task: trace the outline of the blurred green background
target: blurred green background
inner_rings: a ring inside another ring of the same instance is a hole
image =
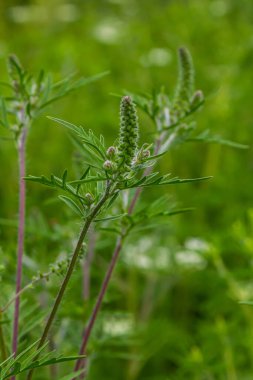
[[[172,218],[168,224],[151,233],[130,239],[117,269],[90,348],[92,358],[89,379],[170,379],[215,379],[242,380],[253,379],[253,314],[250,306],[238,304],[238,300],[252,300],[253,246],[252,170],[253,166],[252,138],[253,132],[252,114],[253,52],[253,2],[249,0],[144,0],[24,1],[2,0],[0,4],[0,66],[1,80],[7,80],[6,57],[11,53],[17,54],[23,64],[30,72],[36,73],[42,68],[52,73],[57,80],[75,71],[80,76],[89,76],[109,69],[111,74],[57,102],[46,113],[103,133],[109,145],[116,139],[118,127],[118,98],[110,95],[123,93],[125,88],[132,92],[150,92],[163,86],[171,95],[176,82],[178,46],[187,46],[192,54],[196,70],[196,88],[203,89],[206,99],[205,107],[195,115],[199,131],[207,129],[228,139],[250,145],[248,150],[236,150],[225,146],[202,144],[185,144],[171,151],[161,163],[161,170],[182,177],[214,176],[213,180],[196,185],[189,184],[161,189],[160,194],[169,193],[182,207],[195,207],[195,212]],[[52,192],[40,186],[28,184],[26,263],[24,283],[28,281],[34,270],[46,268],[61,252],[69,250],[79,226],[60,202],[54,202]],[[81,306],[81,274],[77,271],[56,325],[55,343],[62,353],[74,353],[78,352],[80,334],[87,314],[93,303],[114,243],[114,236],[104,238],[98,244],[97,254],[92,275],[92,296],[87,305]],[[14,281],[17,202],[17,170],[15,145],[8,140],[0,139],[1,180],[0,193],[0,228],[1,262],[8,268],[4,276],[9,292]],[[59,176],[66,167],[73,173],[73,147],[65,131],[50,121],[43,115],[35,122],[29,136],[27,151],[28,173],[37,175],[54,173]],[[140,111],[142,141],[152,141],[153,125]],[[56,284],[41,289],[40,304],[43,293],[50,304],[56,290]],[[157,197],[157,192],[144,194],[144,201]],[[39,327],[31,336],[39,337]],[[118,324],[118,330],[111,327]]]

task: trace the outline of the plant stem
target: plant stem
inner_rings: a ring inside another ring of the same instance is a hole
[[[19,293],[21,289],[22,275],[22,266],[24,247],[24,241],[25,219],[25,182],[23,179],[26,173],[25,156],[25,152],[27,133],[27,128],[23,126],[18,144],[19,171],[19,211],[18,234],[17,259],[16,282],[16,294],[20,294]],[[19,319],[20,299],[18,295],[15,300],[14,315],[13,329],[12,342],[12,351],[14,355],[16,355],[18,346],[18,329]],[[12,380],[15,380],[15,377],[12,377]]]
[[[3,328],[1,323],[2,319],[2,313],[0,310],[0,347],[2,359],[3,361],[7,359],[7,353],[5,341],[4,337]]]
[[[99,310],[100,308],[111,277],[114,268],[116,264],[117,260],[118,257],[122,247],[123,239],[124,238],[120,237],[117,242],[108,270],[106,274],[99,293],[95,306],[92,312],[91,317],[85,330],[83,337],[82,344],[80,349],[80,353],[84,353],[86,350],[87,343],[94,324]],[[81,368],[82,360],[79,359],[76,364],[75,368],[75,372],[76,371]],[[73,380],[75,379],[74,377]]]
[[[104,296],[106,291],[114,268],[116,264],[121,250],[123,245],[124,235],[122,235],[118,240],[115,247],[107,272],[105,276],[99,293],[94,307],[90,318],[84,332],[81,347],[79,353],[81,355],[85,354],[89,338],[94,324],[103,301]],[[137,202],[142,191],[142,188],[137,188],[131,201],[128,210],[128,214],[131,215]],[[160,148],[165,134],[162,133],[155,143],[154,154],[158,154]],[[78,359],[75,366],[74,371],[76,371],[80,369],[82,365],[83,359]],[[147,175],[151,173],[152,169],[153,168],[149,167],[145,170],[144,175]],[[75,378],[71,379],[75,380]]]
[[[86,302],[89,298],[90,294],[90,270],[91,262],[93,258],[94,254],[95,244],[96,237],[94,229],[93,230],[92,225],[89,231],[89,238],[87,255],[85,259],[84,258],[83,269],[83,298]]]
[[[91,265],[94,255],[96,239],[95,229],[91,226],[89,231],[89,235],[88,248],[87,255],[84,261],[83,266],[83,300],[87,302],[89,300],[90,296],[90,271]],[[85,358],[83,362],[83,366],[85,369],[88,365],[88,358]],[[80,374],[80,380],[84,378],[85,378],[85,373]]]
[[[95,217],[98,213],[110,195],[109,190],[110,192],[110,183],[107,183],[106,189],[103,195],[100,200],[93,209],[87,218],[85,222],[81,232],[71,260],[64,279],[60,288],[52,309],[39,342],[37,348],[38,349],[42,347],[46,341],[49,332],[56,315],[58,309],[60,305],[64,295],[65,291],[75,267],[76,262],[83,243],[84,239],[85,238],[90,225]],[[34,369],[31,369],[28,374],[27,380],[31,380],[33,375]],[[37,360],[38,356],[33,359]]]
[[[31,282],[26,285],[17,293],[0,309],[0,313],[4,313],[16,299],[22,295],[25,291],[32,288],[33,286],[34,285],[41,280],[41,279],[46,278],[52,273],[50,272],[43,274],[43,276],[31,281]]]

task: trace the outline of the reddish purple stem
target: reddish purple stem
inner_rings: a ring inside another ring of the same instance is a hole
[[[117,261],[117,259],[122,247],[122,238],[119,238],[114,251],[109,267],[101,287],[97,300],[90,319],[84,333],[82,343],[79,354],[82,355],[86,350],[87,343],[90,336],[91,331],[95,322],[97,315],[102,303],[109,282],[114,268]],[[81,368],[82,364],[82,360],[80,360],[76,362],[75,371],[79,370]]]
[[[18,233],[17,260],[16,281],[16,295],[20,292],[21,288],[22,276],[22,266],[24,247],[24,241],[25,219],[25,182],[23,178],[26,172],[25,161],[25,151],[27,132],[26,128],[23,128],[20,138],[18,147],[19,167],[19,210]],[[12,351],[16,356],[18,345],[18,329],[19,319],[20,299],[18,295],[15,301],[14,312],[13,334],[12,339]],[[12,377],[12,380],[15,380],[15,377]]]

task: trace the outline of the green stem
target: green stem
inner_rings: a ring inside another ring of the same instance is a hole
[[[2,313],[0,310],[0,347],[2,359],[3,361],[7,359],[7,352],[4,336],[2,325],[1,323],[2,319]]]
[[[37,278],[26,285],[17,293],[5,304],[5,306],[0,309],[0,312],[3,313],[12,305],[15,300],[19,297],[26,291],[29,289],[30,289],[38,282],[43,279],[47,279],[52,273],[53,272],[46,272],[48,273],[44,273],[41,277]]]
[[[106,189],[101,199],[93,209],[87,218],[81,232],[76,246],[70,263],[67,272],[60,288],[52,309],[39,342],[37,349],[41,348],[45,343],[59,307],[63,298],[65,291],[75,267],[76,262],[83,243],[84,239],[85,238],[90,225],[104,204],[110,196],[110,190],[111,184],[107,183]],[[28,374],[27,380],[31,380],[33,375],[34,369],[31,369]],[[38,359],[38,356],[33,359],[36,360]]]

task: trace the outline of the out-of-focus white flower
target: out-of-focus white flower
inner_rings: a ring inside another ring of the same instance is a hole
[[[161,270],[169,267],[171,263],[170,256],[170,250],[166,247],[160,247],[155,243],[153,239],[146,238],[142,238],[134,245],[129,245],[125,250],[123,256],[123,260],[130,266],[137,267],[143,269],[156,269]]]
[[[112,336],[120,336],[129,334],[133,329],[134,323],[133,324],[133,319],[131,316],[125,315],[123,316],[118,316],[106,317],[103,322],[103,329],[104,333],[105,333]]]
[[[158,66],[160,67],[168,65],[171,61],[172,60],[172,56],[171,52],[167,49],[161,48],[152,48],[147,54],[143,55],[140,59],[140,63],[145,67],[154,66]]]
[[[188,238],[185,243],[185,248],[191,250],[201,251],[204,252],[209,250],[210,246],[206,241],[197,237],[190,237],[192,238]]]
[[[124,29],[124,25],[120,20],[114,19],[108,19],[106,20],[102,20],[104,21],[98,24],[97,24],[93,30],[93,34],[94,38],[103,43],[108,44],[114,44],[120,42],[122,38],[122,36]]]
[[[197,252],[196,252],[189,250],[183,250],[185,251],[181,251],[177,252],[175,258],[177,263],[182,266],[192,268],[202,269],[206,267],[206,260]]]

